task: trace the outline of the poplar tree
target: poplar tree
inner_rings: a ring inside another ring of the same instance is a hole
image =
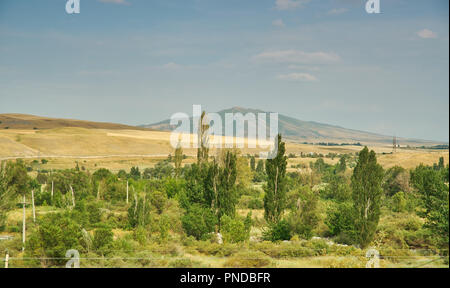
[[[237,175],[237,154],[231,151],[227,151],[224,157],[222,167],[218,168],[219,173],[218,177],[219,183],[217,191],[217,215],[218,219],[219,229],[220,231],[220,220],[223,215],[227,215],[234,218],[235,214],[235,208],[237,201],[236,189],[235,187]]]
[[[256,161],[255,156],[251,156],[250,161],[250,166],[252,171],[255,171],[256,169]]]
[[[381,186],[384,173],[382,167],[377,162],[376,155],[373,150],[369,152],[368,148],[366,146],[359,154],[358,162],[353,172],[351,179],[352,195],[355,213],[356,217],[355,222],[356,236],[359,243],[362,248],[367,247],[374,238],[380,215],[380,206],[382,191],[383,191]]]
[[[278,223],[286,206],[286,174],[287,158],[285,155],[285,144],[282,140],[281,134],[278,134],[276,144],[278,149],[275,157],[271,159],[266,159],[266,164],[267,184],[265,187],[264,205],[265,213],[265,219],[271,223]]]
[[[180,175],[181,166],[183,158],[183,151],[181,145],[181,143],[179,142],[176,149],[175,150],[174,160],[175,170],[175,175],[178,179],[179,173]]]
[[[199,165],[205,162],[208,162],[209,146],[209,142],[208,131],[210,127],[210,126],[207,122],[206,113],[204,110],[201,115],[201,117],[199,121],[198,140],[197,160]]]

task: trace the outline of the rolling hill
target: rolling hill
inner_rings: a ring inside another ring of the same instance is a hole
[[[279,131],[284,137],[292,142],[302,143],[306,142],[311,143],[318,143],[322,142],[343,144],[341,143],[354,143],[384,145],[392,145],[393,140],[393,136],[389,136],[368,132],[344,128],[339,126],[309,121],[299,120],[279,113]],[[398,137],[397,139],[400,145],[404,146],[408,145],[413,146],[431,145],[444,144],[437,141],[433,141],[416,139],[411,139]],[[255,109],[250,109],[238,107],[232,107],[234,108],[223,110],[219,112],[223,120],[226,113],[241,113],[244,115],[247,113],[265,113],[264,111]],[[142,127],[164,131],[170,131],[176,127],[170,125],[170,120],[168,119],[157,123],[139,126]]]
[[[24,114],[0,114],[0,129],[8,129],[31,130],[51,129],[73,127],[91,129],[98,129],[121,130],[127,129],[130,130],[150,130],[145,128],[113,123],[87,121],[81,120],[66,119],[43,117]]]

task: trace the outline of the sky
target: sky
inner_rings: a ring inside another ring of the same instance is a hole
[[[80,14],[66,14],[66,0],[0,0],[0,113],[19,113],[136,125],[158,122],[177,112],[192,114],[192,104],[199,104],[208,111],[212,112],[237,106],[281,113],[302,120],[319,122],[388,135],[449,142],[449,0],[380,0],[381,14],[367,14],[364,0],[80,0]]]

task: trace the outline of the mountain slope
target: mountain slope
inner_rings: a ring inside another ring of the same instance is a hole
[[[323,142],[340,143],[355,143],[359,142],[365,144],[392,145],[393,137],[379,134],[345,128],[337,126],[315,122],[299,120],[279,113],[279,132],[287,139],[293,142],[303,142],[316,143]],[[401,146],[408,145],[412,146],[441,144],[440,142],[416,139],[396,138]],[[225,113],[241,113],[244,115],[247,113],[266,113],[260,110],[237,107],[220,111],[218,114],[224,119]],[[170,125],[170,119],[153,124],[139,126],[156,130],[169,131],[177,127]]]
[[[22,114],[0,114],[0,129],[14,129],[31,130],[50,129],[72,127],[92,129],[102,129],[121,130],[125,129],[136,130],[149,130],[144,128],[140,127],[131,126],[120,124],[101,122],[96,122],[80,120],[66,119],[53,118],[36,116],[32,115]]]

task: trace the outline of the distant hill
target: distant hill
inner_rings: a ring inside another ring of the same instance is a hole
[[[304,143],[302,142],[313,143],[318,143],[323,142],[341,144],[351,144],[358,143],[365,144],[392,145],[393,141],[393,136],[389,136],[368,132],[344,128],[339,126],[309,121],[299,120],[285,115],[279,114],[279,132],[287,139],[293,142]],[[441,142],[416,139],[412,139],[397,137],[398,142],[401,146],[412,145],[410,146],[433,145],[442,144]],[[170,125],[170,120],[168,119],[157,123],[146,125],[141,125],[141,127],[164,131],[170,131],[177,127]],[[245,115],[247,113],[264,113],[265,111],[254,109],[250,109],[239,107],[232,108],[217,112],[224,118],[225,113],[241,113]]]
[[[99,129],[122,130],[126,129],[135,130],[150,130],[140,127],[131,126],[120,124],[101,122],[97,122],[78,120],[53,118],[36,116],[32,115],[22,114],[0,114],[0,129],[12,129],[33,130],[50,129],[70,127],[74,127],[92,129]]]

